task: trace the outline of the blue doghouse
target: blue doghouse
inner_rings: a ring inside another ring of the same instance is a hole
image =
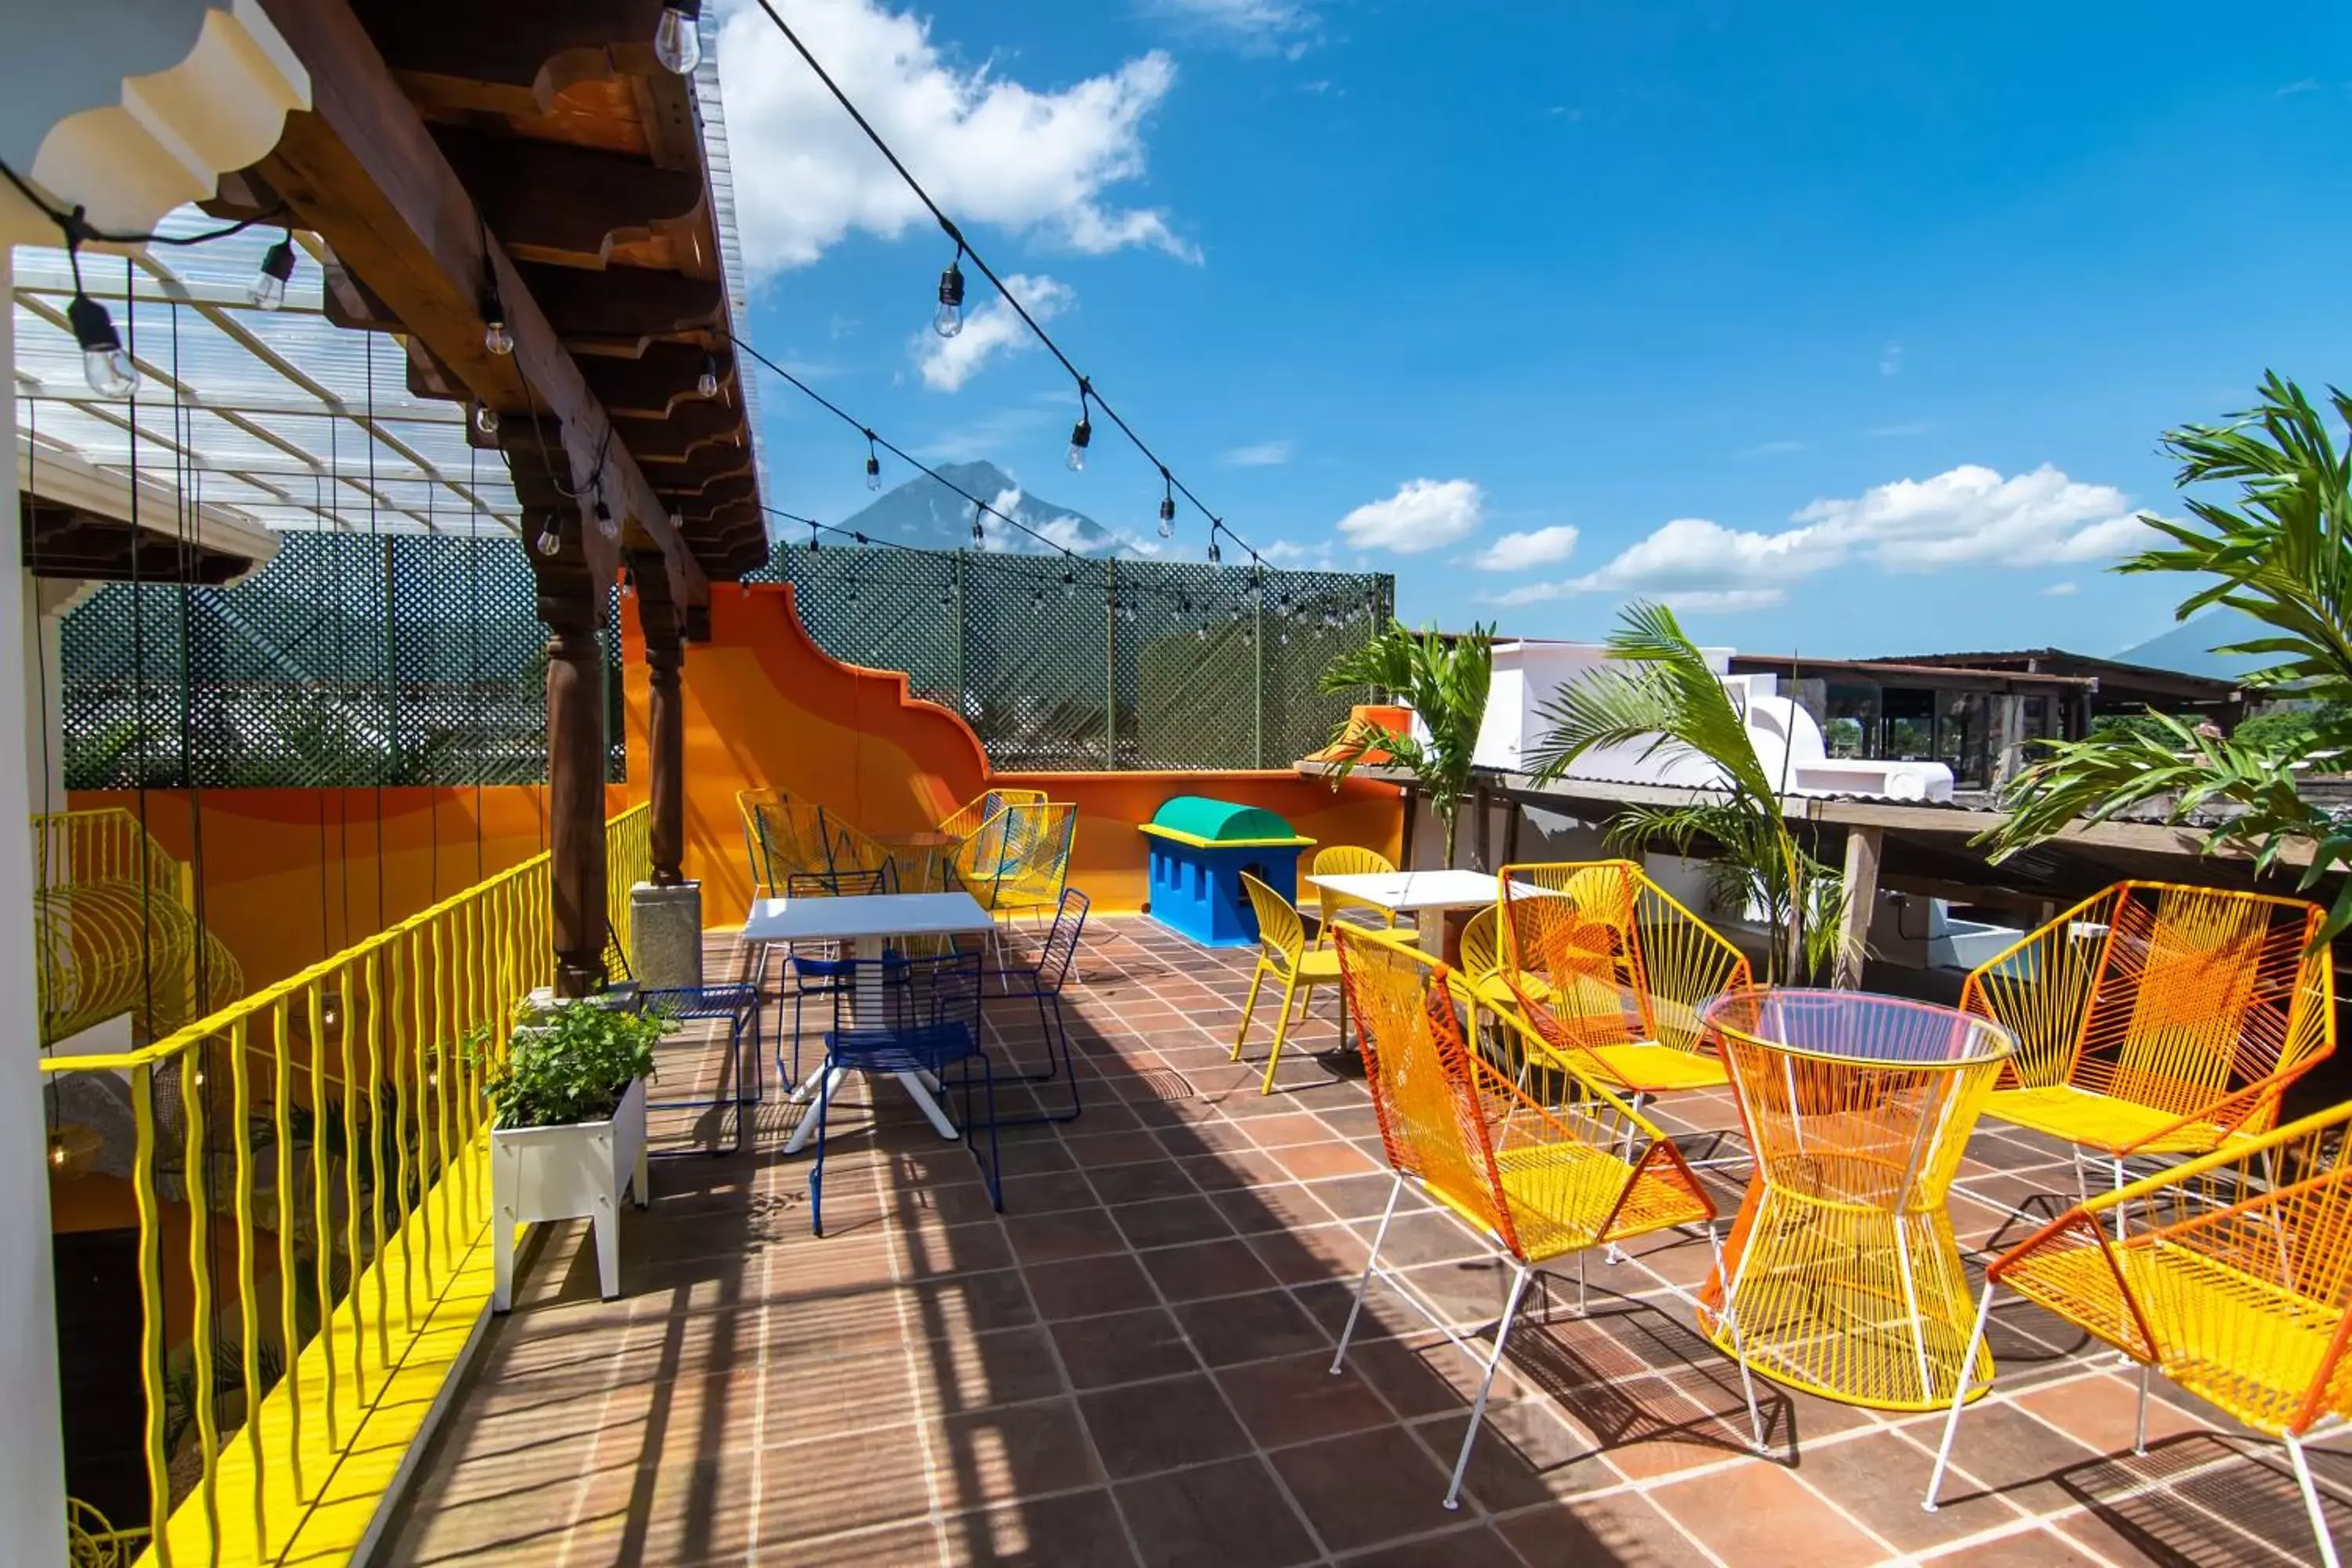
[[[1282,816],[1261,808],[1190,795],[1169,798],[1139,830],[1151,838],[1149,860],[1149,913],[1160,922],[1206,946],[1245,946],[1257,941],[1257,923],[1239,877],[1246,870],[1294,904],[1297,900],[1298,854],[1315,840],[1297,835]]]

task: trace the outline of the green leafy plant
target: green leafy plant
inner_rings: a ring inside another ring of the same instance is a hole
[[[1748,737],[1745,715],[1705,657],[1662,604],[1628,605],[1606,645],[1615,664],[1564,687],[1538,710],[1550,727],[1528,753],[1529,764],[1539,781],[1556,780],[1586,752],[1616,746],[1638,746],[1643,759],[1704,759],[1718,769],[1724,783],[1682,805],[1626,806],[1612,818],[1607,832],[1612,847],[1632,852],[1660,840],[1678,854],[1706,858],[1718,907],[1761,907],[1771,938],[1765,963],[1767,982],[1813,977],[1838,959],[1846,892],[1841,873],[1814,858],[1791,834],[1780,803],[1780,782],[1769,776]]]
[[[580,999],[556,1008],[540,1022],[518,1027],[503,1053],[491,1050],[488,1040],[478,1038],[469,1048],[485,1071],[485,1089],[498,1130],[566,1125],[604,1120],[614,1112],[631,1083],[653,1073],[656,1043],[677,1026],[663,1015],[623,1010]]]
[[[1493,626],[1475,626],[1465,635],[1448,637],[1432,629],[1417,633],[1392,620],[1362,646],[1339,654],[1324,669],[1318,685],[1327,694],[1370,687],[1408,704],[1428,735],[1427,741],[1379,725],[1341,721],[1332,733],[1338,778],[1345,778],[1371,752],[1381,752],[1415,776],[1422,794],[1444,826],[1445,864],[1454,865],[1459,810],[1471,787],[1473,759],[1486,711],[1492,676]]]
[[[2266,634],[2215,650],[2271,660],[2242,679],[2307,701],[2308,724],[2247,725],[2228,738],[2214,728],[2151,713],[2155,724],[2053,744],[2002,791],[2006,819],[1979,837],[1998,860],[2063,832],[2078,819],[2097,823],[2144,806],[2173,824],[2220,816],[2205,848],[2252,853],[2258,870],[2271,870],[2294,847],[2309,847],[2300,885],[2305,890],[2352,864],[2352,818],[2305,800],[2296,776],[2352,751],[2352,453],[2300,387],[2271,372],[2264,376],[2257,406],[2221,426],[2192,426],[2167,433],[2162,445],[2179,460],[2179,484],[2234,484],[2227,501],[2186,497],[2187,521],[2143,515],[2141,521],[2167,540],[2118,564],[2122,574],[2177,573],[2210,579],[2179,604],[2175,617],[2184,621],[2217,604],[2260,621]],[[2347,880],[2318,938],[2324,942],[2352,923],[2352,879]],[[2328,400],[2341,426],[2352,434],[2352,396],[2331,388]]]

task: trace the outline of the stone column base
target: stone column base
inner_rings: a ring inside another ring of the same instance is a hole
[[[703,984],[700,884],[691,881],[667,887],[640,882],[631,889],[632,937],[629,959],[633,973],[642,990],[698,987]]]

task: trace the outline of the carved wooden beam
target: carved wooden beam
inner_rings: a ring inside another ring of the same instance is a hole
[[[492,232],[509,255],[521,260],[603,268],[614,246],[650,239],[657,225],[693,216],[706,199],[700,171],[660,169],[641,157],[589,147],[436,127],[434,138],[479,205]]]
[[[526,263],[519,266],[519,278],[567,346],[637,357],[657,340],[693,334],[708,338],[723,337],[726,304],[720,282],[646,268],[618,267],[601,271]]]
[[[731,351],[723,344],[710,350],[690,342],[662,342],[651,344],[636,358],[592,353],[580,359],[582,373],[608,411],[623,418],[665,418],[680,410],[688,401],[701,398],[696,385],[707,364],[717,373],[719,399],[734,404],[735,365]]]
[[[605,494],[660,548],[680,603],[698,602],[709,591],[703,567],[668,523],[668,507],[647,481],[519,270],[486,231],[474,200],[436,143],[346,0],[262,0],[265,9],[311,76],[314,108],[289,115],[283,138],[258,172],[290,206],[299,226],[314,230],[468,393],[507,415],[543,408],[560,418],[572,489],[587,490],[603,463]],[[515,348],[510,357],[491,353],[485,343],[485,317],[492,283]],[[601,581],[614,579],[618,552],[590,529],[586,550]],[[732,572],[730,555],[712,562],[716,570]]]

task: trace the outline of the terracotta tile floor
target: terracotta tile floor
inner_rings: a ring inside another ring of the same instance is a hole
[[[929,1131],[893,1085],[837,1102],[826,1169],[824,1238],[809,1233],[808,1158],[780,1154],[794,1118],[769,1065],[749,1153],[657,1161],[652,1208],[624,1216],[624,1298],[600,1302],[583,1229],[558,1226],[537,1244],[515,1311],[494,1326],[382,1554],[391,1563],[1139,1564],[1267,1568],[1286,1564],[1860,1564],[1872,1563],[2286,1564],[2315,1556],[2283,1455],[2168,1393],[2145,1458],[2130,1456],[2132,1388],[2109,1360],[2021,1305],[1996,1313],[1997,1392],[1967,1416],[1941,1512],[1918,1509],[1938,1418],[1883,1416],[1763,1386],[1775,1459],[1749,1455],[1736,1371],[1694,1332],[1683,1290],[1706,1273],[1706,1242],[1670,1235],[1591,1267],[1590,1314],[1577,1318],[1571,1279],[1517,1331],[1458,1514],[1439,1506],[1474,1384],[1467,1360],[1377,1294],[1342,1375],[1326,1371],[1388,1184],[1358,1064],[1338,1051],[1328,997],[1292,1042],[1270,1099],[1256,1092],[1268,1032],[1256,1028],[1244,1066],[1226,1059],[1251,954],[1202,950],[1143,921],[1102,921],[1091,931],[1067,1005],[1086,1100],[1079,1121],[1003,1134],[1004,1214],[992,1213],[971,1157]],[[2016,1239],[2074,1179],[2056,1148],[2020,1133],[1979,1131],[1955,1215],[1969,1246]],[[1500,1276],[1455,1225],[1418,1211],[1391,1231],[1391,1257],[1468,1321],[1500,1306]],[[1007,1008],[990,1015],[999,1060],[1038,1061],[1037,1021]],[[2339,1533],[2352,1534],[2352,1455],[2318,1455]],[[681,1097],[720,1055],[684,1040],[659,1089]],[[676,1110],[656,1118],[665,1147],[732,1135]],[[1664,1120],[1686,1129],[1727,1125],[1727,1104],[1680,1100]],[[712,973],[742,973],[742,954],[716,942]],[[1000,1112],[1038,1110],[1032,1089],[1013,1088]]]

